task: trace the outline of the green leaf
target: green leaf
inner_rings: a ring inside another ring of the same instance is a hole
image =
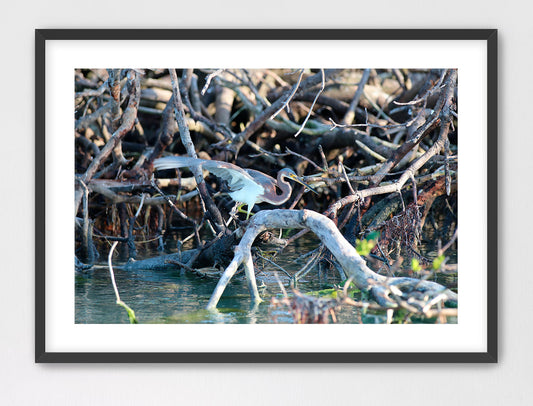
[[[444,255],[440,255],[440,256],[434,259],[433,262],[432,266],[434,270],[439,270],[445,258],[445,256]]]
[[[412,258],[411,263],[411,269],[415,272],[419,272],[423,269],[422,268],[419,262],[416,258]]]
[[[138,322],[134,311],[130,307],[120,300],[121,301],[117,301],[116,303],[124,308],[127,312],[130,323],[131,324],[137,324]]]
[[[364,256],[368,256],[377,243],[380,234],[379,231],[375,231],[367,235],[369,236],[362,240],[356,239],[356,250],[359,255]]]

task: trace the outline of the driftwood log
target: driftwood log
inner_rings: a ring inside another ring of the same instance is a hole
[[[222,275],[207,305],[207,309],[215,309],[225,289],[232,277],[242,264],[246,276],[251,297],[254,303],[262,302],[257,289],[251,250],[252,244],[260,233],[270,228],[297,229],[307,228],[313,232],[330,251],[337,260],[345,272],[354,282],[359,289],[370,290],[379,304],[392,308],[398,307],[403,300],[414,304],[417,299],[415,292],[421,293],[424,298],[424,304],[417,303],[422,309],[437,299],[447,301],[457,301],[457,294],[437,283],[413,278],[392,278],[380,275],[371,270],[355,249],[342,235],[332,220],[325,216],[310,210],[262,210],[252,218],[240,242],[236,248],[233,259]]]

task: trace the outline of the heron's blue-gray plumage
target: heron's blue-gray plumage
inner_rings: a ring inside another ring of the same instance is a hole
[[[290,184],[284,178],[289,178],[304,185],[313,190],[311,187],[302,182],[294,172],[288,168],[284,168],[278,172],[277,180],[261,172],[251,169],[243,169],[237,166],[227,162],[207,160],[188,157],[172,156],[154,160],[154,167],[160,170],[187,167],[199,167],[206,170],[227,182],[230,190],[229,194],[233,200],[239,203],[245,203],[248,207],[248,216],[254,205],[263,202],[267,202],[276,205],[282,204],[288,200],[292,191]],[[277,194],[277,188],[281,190],[281,194]]]

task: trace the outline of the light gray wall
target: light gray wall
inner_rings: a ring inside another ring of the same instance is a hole
[[[146,1],[51,1],[11,2],[2,9],[0,83],[0,171],[2,178],[2,208],[0,212],[2,265],[0,357],[0,403],[8,405],[206,404],[234,405],[301,404],[396,404],[469,405],[488,404],[517,405],[532,404],[533,389],[531,367],[531,290],[533,285],[531,259],[531,186],[533,138],[531,128],[532,102],[532,28],[530,7],[523,1],[450,1],[445,2],[382,0],[378,2],[272,1],[231,3],[226,1],[169,2],[168,6]],[[500,32],[500,233],[500,363],[496,365],[275,365],[228,366],[224,365],[34,365],[33,315],[34,269],[33,245],[34,135],[33,129],[34,71],[34,28],[112,28],[130,28],[467,28],[498,28]]]

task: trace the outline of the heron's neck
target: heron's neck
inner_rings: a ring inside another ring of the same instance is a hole
[[[269,195],[269,202],[275,205],[280,205],[284,203],[288,200],[289,200],[292,190],[292,188],[290,184],[283,178],[282,179],[278,177],[277,182],[277,186],[282,192],[281,194]]]

